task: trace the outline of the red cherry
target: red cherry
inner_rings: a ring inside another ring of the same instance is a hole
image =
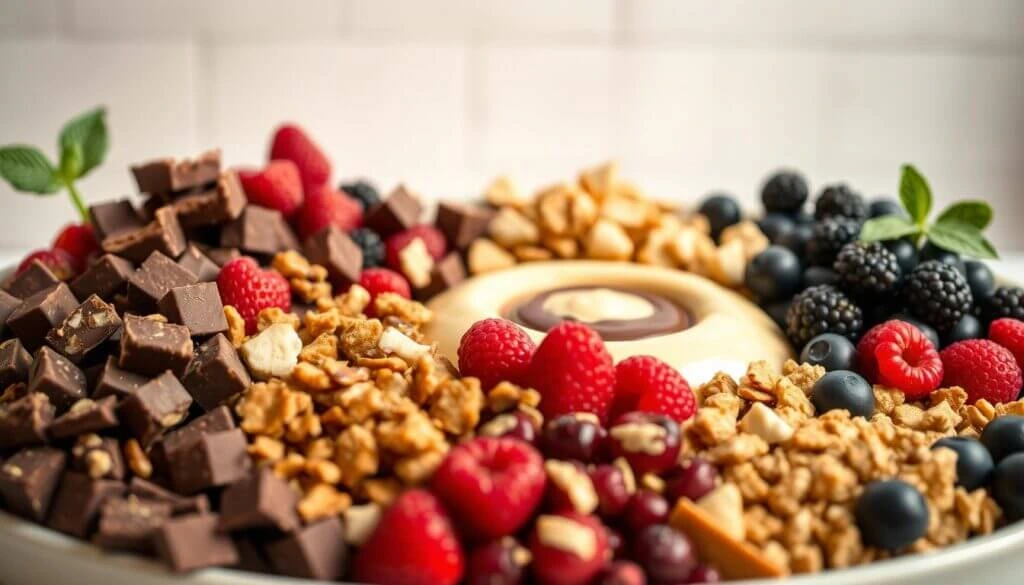
[[[69,280],[75,275],[75,271],[73,267],[74,262],[71,256],[63,250],[58,249],[52,250],[46,250],[40,249],[32,252],[23,259],[16,270],[16,275],[20,274],[29,268],[32,264],[34,260],[38,260],[52,272],[59,280]]]
[[[92,226],[88,224],[67,224],[57,235],[51,247],[55,250],[62,250],[70,256],[73,270],[77,273],[83,272],[88,265],[89,258],[99,252],[100,248]]]

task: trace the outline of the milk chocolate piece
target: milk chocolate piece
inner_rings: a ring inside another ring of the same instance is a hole
[[[97,239],[101,242],[107,238],[115,235],[136,230],[145,226],[145,222],[128,198],[96,204],[89,208],[90,217]]]
[[[0,490],[6,509],[13,513],[41,523],[46,519],[52,497],[65,467],[67,457],[63,451],[48,447],[34,447],[21,450],[3,463],[0,467]]]
[[[11,384],[18,382],[27,382],[32,362],[32,358],[18,339],[10,339],[0,344],[0,389],[4,389]]]
[[[85,355],[105,342],[121,328],[122,322],[114,307],[105,302],[98,296],[93,294],[74,310],[56,327],[50,330],[46,338],[48,345],[74,362],[80,362]]]
[[[382,238],[386,238],[396,233],[410,228],[417,224],[423,209],[418,199],[408,191],[404,185],[400,185],[381,202],[376,205],[367,212],[364,221],[365,226],[377,232]]]
[[[247,203],[246,196],[236,173],[231,170],[220,174],[216,184],[213,188],[202,192],[189,194],[176,198],[171,204],[176,211],[180,222],[184,228],[189,228],[221,224],[235,219],[241,214]]]
[[[159,311],[168,318],[170,322],[186,326],[193,337],[206,337],[227,331],[228,327],[217,285],[209,282],[171,288],[158,303]]]
[[[362,249],[338,228],[332,225],[321,230],[306,240],[304,248],[307,258],[313,263],[327,268],[332,284],[339,290],[347,289],[351,284],[358,282],[362,266]]]
[[[196,278],[198,282],[215,282],[221,268],[215,263],[194,244],[190,244],[178,261],[179,266],[191,272]]]
[[[266,552],[275,571],[283,575],[299,578],[332,581],[339,579],[345,572],[347,563],[348,550],[343,538],[343,529],[340,521],[335,515],[302,529],[267,546]]]
[[[430,282],[427,286],[415,291],[417,298],[425,301],[466,280],[466,269],[459,252],[453,252],[448,254],[439,261],[435,263],[430,272]]]
[[[187,449],[180,449],[168,454],[171,479],[176,492],[183,495],[191,495],[209,488],[226,486],[247,476],[251,465],[245,435],[240,428],[227,431],[203,434]]]
[[[49,347],[43,347],[37,353],[31,368],[28,386],[29,392],[37,392],[46,395],[59,413],[65,412],[78,400],[85,397],[87,386],[84,372],[69,360]]]
[[[174,493],[152,482],[136,476],[132,478],[128,488],[129,494],[148,500],[170,503],[173,515],[194,514],[202,514],[210,511],[210,502],[206,495],[201,494],[193,497],[184,497]]]
[[[192,448],[199,438],[206,434],[227,431],[235,428],[234,420],[229,408],[225,406],[220,406],[203,415],[196,418],[183,427],[170,432],[154,444],[149,455],[155,468],[168,472],[170,459],[177,456],[178,451]]]
[[[117,359],[111,356],[102,367],[94,387],[92,398],[96,401],[108,396],[113,396],[119,400],[125,398],[150,380],[148,378],[120,368],[117,364]]]
[[[101,246],[105,252],[119,255],[135,263],[142,263],[153,251],[158,251],[172,258],[177,258],[185,249],[187,242],[180,224],[177,219],[175,210],[168,205],[157,210],[154,215],[153,220],[143,227],[109,236],[102,241]]]
[[[241,253],[239,249],[231,247],[220,247],[207,250],[207,254],[212,261],[220,267],[232,260],[241,256]]]
[[[198,405],[205,410],[211,410],[247,389],[251,383],[251,378],[230,341],[223,334],[217,334],[200,346],[195,356],[189,365],[183,378],[183,383]]]
[[[279,478],[267,467],[253,473],[248,477],[232,484],[222,493],[219,530],[226,532],[248,529],[263,529],[270,528],[285,532],[291,532],[301,525],[296,509],[299,499],[297,492],[283,480]]]
[[[79,436],[71,450],[71,460],[70,465],[73,470],[85,473],[96,479],[107,479],[123,481],[126,475],[124,460],[120,443],[114,438],[87,433]]]
[[[80,276],[73,281],[70,286],[73,293],[79,298],[85,298],[94,294],[105,300],[111,300],[114,296],[125,292],[128,280],[134,271],[132,264],[123,258],[110,254],[105,254],[97,260]]]
[[[224,226],[221,234],[220,247],[237,248],[245,253],[270,256],[282,251],[299,248],[293,232],[278,211],[253,205],[247,206],[238,218]]]
[[[155,546],[160,557],[176,572],[186,572],[206,567],[235,565],[239,559],[234,543],[230,536],[221,534],[216,531],[218,516],[214,514],[201,514],[169,519],[155,533],[154,538]]]
[[[196,276],[165,255],[159,252],[153,252],[130,277],[128,283],[128,300],[138,313],[152,313],[158,311],[158,303],[172,288],[197,283]]]
[[[100,431],[105,429],[117,427],[118,421],[115,411],[117,406],[117,398],[112,395],[97,401],[86,399],[77,402],[65,413],[52,422],[48,430],[52,438],[59,439],[73,437],[83,433]]]
[[[1,289],[0,291],[0,338],[6,336],[7,332],[7,328],[6,323],[9,316],[21,305],[22,300]]]
[[[221,170],[221,154],[219,150],[213,150],[202,153],[194,159],[184,159],[166,158],[132,166],[131,170],[140,192],[151,194],[169,194],[203,186],[216,180]]]
[[[450,202],[441,202],[438,206],[436,220],[436,226],[445,236],[450,248],[457,250],[466,250],[474,240],[485,235],[495,212],[491,210],[480,206]]]
[[[268,573],[272,574],[273,570],[268,560],[262,550],[263,544],[263,538],[259,535],[235,534],[231,536],[233,537],[239,556],[239,562],[232,567],[235,570],[259,573]]]
[[[22,447],[41,445],[47,443],[47,429],[54,419],[55,409],[45,394],[32,393],[20,398],[4,406],[0,411],[0,450],[7,450]]]
[[[191,398],[171,371],[166,371],[141,387],[122,401],[118,407],[117,413],[119,417],[144,447],[148,447],[165,431],[180,423],[185,417],[192,402]]]
[[[44,344],[46,335],[52,328],[60,323],[78,306],[78,302],[66,284],[61,283],[55,286],[35,294],[25,299],[21,305],[8,317],[7,326],[21,339],[22,343],[29,352],[34,352]]]
[[[188,329],[181,325],[166,323],[153,319],[126,314],[121,339],[121,351],[118,366],[142,375],[156,376],[168,369],[178,376],[183,375],[192,357],[193,345]]]
[[[126,488],[123,482],[110,480],[93,479],[84,474],[75,472],[65,472],[53,501],[52,509],[47,527],[80,538],[87,538],[95,526],[101,505],[109,498],[122,496]]]
[[[98,529],[93,541],[100,547],[110,550],[124,550],[144,553],[152,551],[152,538],[155,531],[171,518],[171,505],[166,502],[146,500],[133,496],[123,498],[117,497],[107,499],[101,506]]]
[[[26,269],[12,278],[6,287],[7,292],[16,298],[25,299],[39,292],[49,288],[59,283],[60,279],[45,265],[37,259],[32,261]]]

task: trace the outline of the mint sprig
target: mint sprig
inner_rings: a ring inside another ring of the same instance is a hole
[[[88,211],[74,181],[84,176],[103,162],[109,148],[109,141],[105,118],[105,108],[100,107],[79,115],[65,124],[58,139],[59,163],[54,165],[39,148],[18,144],[0,147],[0,177],[5,180],[17,191],[45,196],[53,195],[65,187],[83,222],[89,222]]]
[[[927,222],[933,205],[932,192],[925,178],[911,165],[903,165],[900,185],[900,200],[910,219],[893,215],[871,219],[863,225],[860,238],[865,241],[879,241],[911,237],[918,244],[922,238],[945,250],[980,259],[996,259],[998,255],[994,247],[983,235],[983,231],[991,222],[993,215],[992,207],[987,202],[976,200],[965,200],[952,204],[940,213],[934,223]]]

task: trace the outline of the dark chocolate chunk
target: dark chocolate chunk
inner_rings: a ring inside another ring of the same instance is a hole
[[[180,449],[168,454],[170,473],[175,492],[185,495],[191,495],[208,488],[226,486],[247,476],[251,464],[247,449],[245,434],[239,428],[227,431],[203,434],[187,449]]]
[[[7,450],[22,447],[41,445],[47,443],[47,429],[54,419],[55,409],[46,395],[37,393],[27,395],[7,404],[0,409],[0,450]]]
[[[92,398],[96,401],[108,396],[114,396],[119,400],[124,398],[149,381],[149,378],[121,369],[117,364],[117,359],[111,356],[102,367],[94,387]]]
[[[266,552],[275,571],[283,575],[299,578],[332,581],[339,579],[345,572],[347,563],[348,551],[343,538],[343,530],[340,520],[336,517],[329,517],[270,544],[266,548]]]
[[[97,260],[80,276],[73,281],[70,286],[73,293],[79,298],[86,298],[94,293],[105,300],[111,300],[114,296],[125,292],[128,280],[134,271],[132,264],[123,258],[110,254],[105,254]]]
[[[191,397],[171,371],[167,371],[139,388],[122,401],[116,410],[119,417],[144,447],[148,447],[168,429],[174,427],[184,419],[192,402]]]
[[[90,207],[89,211],[92,225],[96,234],[97,240],[102,241],[111,236],[136,230],[144,226],[145,222],[128,198],[96,204]]]
[[[92,541],[101,547],[110,550],[123,550],[146,553],[153,550],[152,539],[154,532],[171,518],[171,506],[168,502],[145,500],[132,496],[122,498],[116,497],[106,499],[100,509],[100,517],[97,532]]]
[[[189,365],[183,378],[183,383],[198,405],[205,410],[210,410],[247,389],[251,383],[251,378],[230,341],[223,334],[218,334],[201,345]]]
[[[221,155],[219,150],[212,150],[203,153],[194,159],[184,159],[166,158],[132,166],[131,170],[140,192],[152,194],[169,194],[203,186],[216,180],[221,170]]]
[[[217,285],[209,282],[175,287],[167,292],[158,304],[160,312],[168,318],[170,322],[186,326],[193,337],[206,337],[227,331],[228,326]]]
[[[458,252],[452,252],[445,256],[432,267],[430,274],[430,282],[427,286],[415,291],[416,297],[421,300],[427,300],[462,282],[466,279],[466,271],[462,258]]]
[[[241,214],[247,203],[246,196],[236,173],[228,171],[220,174],[215,186],[208,190],[202,192],[189,194],[176,198],[171,204],[177,212],[178,218],[183,227],[189,228],[212,225],[218,225],[235,219]]]
[[[423,209],[419,200],[407,190],[404,185],[400,185],[386,198],[368,211],[363,224],[378,233],[382,238],[386,238],[396,233],[410,228],[417,224]]]
[[[190,244],[178,261],[179,265],[192,273],[199,282],[215,282],[221,268],[215,263],[194,244]]]
[[[492,210],[475,205],[452,202],[441,202],[438,206],[436,220],[436,226],[445,236],[450,248],[457,250],[466,250],[473,241],[485,235],[494,214]]]
[[[228,407],[220,406],[194,419],[184,426],[168,433],[154,444],[150,452],[150,458],[155,468],[169,474],[169,459],[174,456],[180,450],[192,448],[195,443],[203,434],[227,431],[235,428],[234,419]]]
[[[321,230],[307,239],[304,246],[306,255],[310,262],[323,266],[327,269],[332,283],[338,290],[345,290],[352,284],[358,282],[362,266],[362,249],[338,228],[332,225]]]
[[[228,247],[229,248],[220,247],[207,250],[207,254],[212,261],[220,267],[221,267],[228,262],[236,258],[241,257],[240,249]]]
[[[86,396],[87,385],[84,372],[69,360],[49,347],[43,347],[37,353],[31,368],[28,386],[29,392],[37,392],[46,395],[59,413],[65,412],[76,402]]]
[[[158,310],[158,303],[172,288],[197,283],[196,276],[160,252],[153,252],[129,278],[128,283],[128,300],[138,313],[144,314],[153,313]]]
[[[6,509],[13,513],[41,523],[46,519],[50,503],[66,464],[66,456],[63,451],[48,447],[34,447],[21,450],[0,465],[0,490]]]
[[[235,565],[239,560],[238,553],[230,536],[221,534],[216,531],[218,517],[214,514],[199,514],[169,519],[154,534],[155,547],[160,557],[176,572],[186,572],[206,567]]]
[[[52,529],[80,538],[87,538],[94,529],[101,505],[109,498],[123,496],[125,489],[124,482],[100,479],[92,479],[87,475],[75,472],[65,472],[53,501],[52,508],[47,526]]]
[[[85,473],[96,479],[109,479],[123,481],[126,475],[125,464],[120,444],[117,439],[110,437],[101,437],[93,433],[80,434],[71,449],[71,461],[70,465],[73,470]]]
[[[231,568],[241,571],[260,573],[273,573],[273,570],[268,560],[262,550],[263,542],[261,535],[241,535],[235,534],[233,537],[239,556],[239,562]]]
[[[221,499],[220,519],[219,530],[227,532],[251,529],[273,528],[285,532],[291,532],[301,525],[296,509],[299,499],[297,492],[286,482],[275,475],[271,469],[264,468],[253,473],[247,478],[232,484],[223,492]]]
[[[128,493],[143,499],[170,503],[173,515],[196,514],[202,514],[210,511],[210,502],[206,495],[202,494],[191,497],[180,496],[150,481],[136,476],[132,478],[128,488]]]
[[[0,338],[6,336],[7,330],[6,324],[8,317],[21,305],[22,300],[1,289],[0,292]]]
[[[79,304],[67,285],[62,283],[35,294],[25,299],[21,305],[8,317],[7,326],[21,339],[22,343],[29,352],[34,352],[45,343],[46,336],[49,331],[64,320]]]
[[[86,354],[104,343],[121,328],[122,322],[114,307],[93,294],[74,310],[56,327],[50,330],[46,338],[48,345],[77,364]]]
[[[0,390],[12,384],[18,382],[27,382],[32,362],[32,358],[18,339],[11,339],[0,343]]]
[[[300,248],[293,233],[279,211],[253,205],[247,206],[238,218],[225,225],[221,233],[220,247],[237,248],[245,253],[271,256],[281,251]]]
[[[47,266],[37,259],[32,261],[28,267],[14,277],[6,286],[6,290],[16,298],[25,299],[55,285],[61,281]]]
[[[116,414],[117,400],[116,396],[108,396],[97,401],[86,399],[77,402],[64,414],[53,421],[48,430],[52,438],[57,439],[66,438],[89,432],[94,432],[115,427],[119,424]]]
[[[156,211],[152,220],[143,227],[109,236],[102,241],[101,246],[105,252],[121,256],[135,263],[141,263],[156,250],[172,258],[177,258],[185,249],[187,242],[181,226],[177,219],[176,213],[172,207],[166,206],[160,208]]]
[[[187,328],[181,325],[172,324],[149,318],[125,315],[121,340],[121,351],[119,361],[120,367],[142,375],[155,376],[170,369],[175,375],[183,375],[192,357],[193,343]]]

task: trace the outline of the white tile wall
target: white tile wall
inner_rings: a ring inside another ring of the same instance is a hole
[[[989,199],[999,207],[992,235],[1003,247],[1024,250],[1024,188],[1024,2],[1017,0],[761,0],[291,0],[0,0],[0,143],[26,140],[50,149],[65,118],[98,102],[110,105],[113,146],[108,164],[81,185],[91,199],[101,199],[130,191],[127,163],[164,154],[182,155],[219,145],[232,164],[261,164],[272,128],[286,119],[304,124],[332,155],[337,178],[366,174],[386,188],[403,179],[429,197],[475,194],[497,172],[513,173],[528,188],[575,176],[578,168],[610,158],[621,159],[625,174],[658,196],[693,201],[712,189],[727,189],[753,205],[760,180],[774,167],[787,164],[807,172],[815,187],[842,179],[870,194],[894,192],[900,163],[914,161],[929,175],[941,203],[962,195]],[[15,195],[0,184],[5,211],[0,217],[0,246],[42,244],[71,211],[63,201]]]

